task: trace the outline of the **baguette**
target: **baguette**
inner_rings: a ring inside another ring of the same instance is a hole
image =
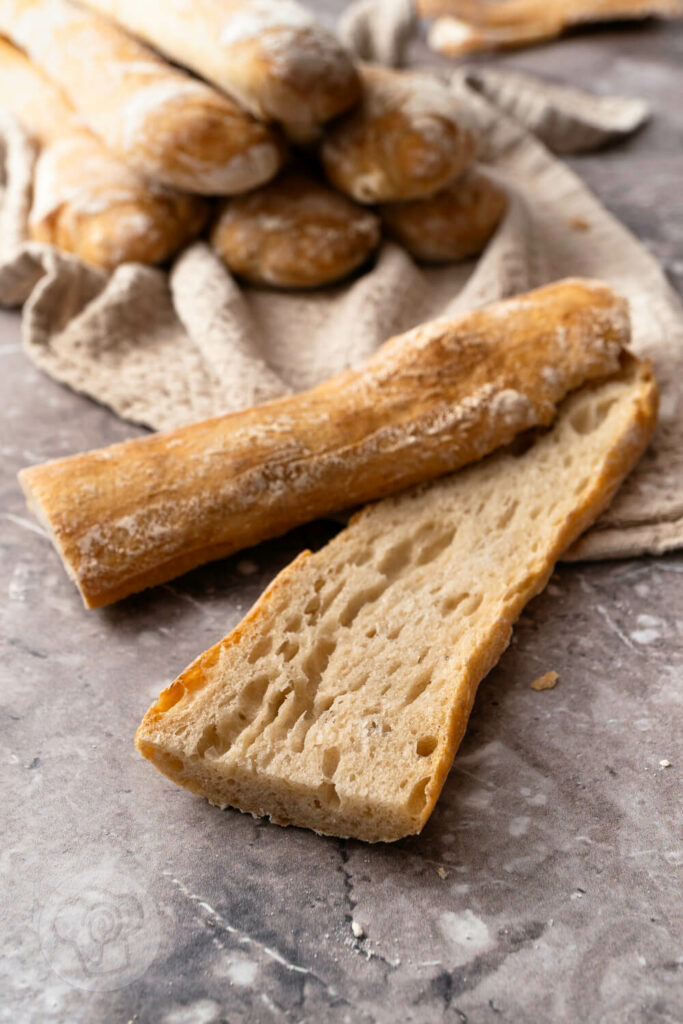
[[[148,183],[115,158],[83,125],[57,88],[16,48],[0,38],[0,104],[17,118],[42,148],[34,172],[34,192],[28,228],[31,239],[57,246],[104,270],[111,270],[120,263],[134,261],[153,264],[165,260],[202,229],[208,215],[208,208],[204,200]]]
[[[456,99],[446,86],[430,75],[394,70],[369,65],[362,68],[363,98],[360,106],[331,127],[321,147],[321,158],[328,177],[335,186],[359,202],[403,201],[431,195],[459,176],[473,160],[476,147],[475,138]]]
[[[156,0],[85,0],[86,5],[109,17],[178,63],[187,67],[236,98],[238,102],[257,117],[283,123],[295,137],[306,137],[315,133],[316,126],[336,116],[358,101],[360,85],[356,70],[349,56],[332,34],[317,23],[309,11],[294,0],[179,0],[167,0],[162,10]]]
[[[622,348],[630,336],[626,304],[605,286],[592,281],[568,280],[454,319],[430,323],[388,341],[360,370],[348,370],[314,389],[255,408],[23,470],[19,477],[31,508],[47,528],[87,607],[104,605],[335,510],[354,506],[453,470],[483,456],[529,427],[552,422],[558,401],[582,383],[614,371]]]
[[[331,283],[345,277],[368,259],[380,241],[380,225],[376,215],[307,175],[293,170],[248,195],[228,200],[219,215],[211,236],[211,244],[233,273],[252,283],[287,288],[309,288]]]
[[[683,0],[508,0],[489,2],[478,0],[417,0],[417,13],[426,18],[438,17],[429,34],[429,44],[434,50],[447,56],[457,57],[476,52],[519,47],[551,40],[573,26],[597,22],[655,17],[683,17]]]
[[[386,204],[380,208],[381,219],[389,231],[416,259],[433,263],[457,261],[478,255],[484,248],[496,229],[507,207],[507,200],[504,192],[492,180],[477,169],[471,168],[461,177],[433,196],[409,202]]]
[[[103,18],[63,0],[0,0],[0,30],[28,54],[31,60],[59,86],[85,123],[122,162],[150,180],[191,193],[229,195],[249,190],[272,178],[283,164],[284,146],[271,129],[251,117],[226,96],[171,65]]]
[[[498,660],[510,641],[512,626],[526,603],[545,586],[556,560],[605,507],[650,440],[656,420],[656,386],[649,367],[625,355],[621,372],[571,395],[562,406],[554,427],[522,453],[500,452],[462,472],[365,509],[325,547],[313,555],[306,551],[277,577],[239,626],[190,665],[146,713],[135,738],[140,752],[173,781],[223,808],[228,806],[326,834],[374,841],[391,841],[421,831],[432,812],[466,728],[478,684]]]

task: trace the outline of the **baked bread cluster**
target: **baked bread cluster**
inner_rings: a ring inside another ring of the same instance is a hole
[[[657,390],[651,367],[627,353],[630,325],[626,303],[599,281],[569,279],[453,318],[430,321],[388,341],[365,363],[311,389],[252,408],[25,469],[19,475],[29,506],[52,540],[88,608],[103,606],[326,514],[370,501],[331,542],[314,553],[304,551],[278,575],[234,630],[195,659],[147,711],[135,737],[141,754],[169,779],[216,804],[324,833],[370,841],[392,841],[422,830],[435,804],[465,730],[478,685],[502,654],[524,605],[545,587],[557,559],[600,514],[643,452],[656,428]]]
[[[383,228],[418,259],[441,263],[474,255],[487,243],[505,209],[505,197],[495,183],[470,167],[477,151],[474,133],[447,87],[428,75],[357,65],[339,43],[297,0],[197,0],[160,6],[151,0],[0,0],[0,103],[22,123],[40,148],[29,227],[31,238],[57,246],[108,272],[128,260],[152,264],[165,261],[211,223],[210,242],[232,272],[248,282],[283,288],[310,288],[338,281],[367,264],[380,241]],[[302,169],[300,146],[308,162]]]

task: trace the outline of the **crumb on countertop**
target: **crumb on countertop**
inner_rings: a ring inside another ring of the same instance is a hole
[[[661,759],[659,762],[659,766],[662,768],[666,768],[671,767],[671,762],[667,759]]]
[[[447,870],[443,867],[439,865],[436,870],[437,875],[442,879],[446,879],[448,876]]]
[[[351,922],[351,928],[354,936],[359,939],[363,938],[365,935],[364,929],[360,923],[354,919]]]
[[[534,690],[539,691],[553,689],[557,684],[559,677],[557,672],[551,670],[546,673],[532,682],[531,682],[530,687]]]

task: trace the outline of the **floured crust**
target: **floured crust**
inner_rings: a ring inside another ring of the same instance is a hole
[[[432,76],[367,65],[361,68],[363,95],[360,106],[330,128],[321,146],[321,158],[330,181],[357,201],[366,203],[401,201],[432,195],[462,173],[474,158],[476,146],[474,134],[456,100],[446,87]]]
[[[0,38],[0,103],[17,117],[24,127],[43,147],[35,168],[33,201],[29,219],[29,234],[35,240],[57,246],[104,270],[132,260],[145,263],[162,262],[201,230],[209,213],[205,201],[147,182],[107,151],[97,138],[88,131],[54,85],[16,48]]]
[[[221,807],[231,806],[277,822],[370,841],[391,841],[422,830],[433,809],[463,735],[479,683],[505,650],[515,621],[527,601],[545,586],[557,558],[600,514],[648,444],[656,422],[657,391],[650,367],[625,355],[619,374],[576,391],[564,401],[554,426],[520,453],[502,451],[450,477],[370,506],[317,554],[304,553],[278,576],[237,629],[194,661],[147,712],[135,738],[139,749],[164,775]]]
[[[85,0],[86,5],[110,17],[172,59],[188,67],[237,99],[239,103],[258,118],[294,126],[294,134],[302,135],[352,106],[359,98],[360,82],[350,57],[331,33],[318,23],[306,8],[293,0],[192,0],[166,0],[162,11],[156,0]]]
[[[614,371],[630,330],[626,304],[607,287],[595,281],[572,279],[448,320],[431,322],[388,341],[361,369],[344,372],[311,390],[247,410],[24,470],[19,477],[30,502],[41,514],[88,607],[106,604],[340,508],[353,506],[443,474],[481,457],[532,426],[550,424],[563,397],[584,382]]]
[[[455,261],[476,256],[482,251],[495,231],[505,212],[507,205],[506,195],[499,186],[477,168],[470,168],[461,177],[431,197],[407,202],[386,204],[380,208],[381,219],[393,236],[417,259],[434,263]]]
[[[212,245],[232,272],[253,283],[295,288],[315,287],[341,279],[366,261],[380,241],[379,221],[375,215],[305,174],[289,171],[272,183],[245,196],[228,201],[219,215],[211,236]]]
[[[31,60],[57,84],[91,130],[132,169],[155,182],[193,193],[227,195],[247,191],[274,177],[284,160],[284,143],[270,128],[251,117],[226,96],[171,65],[107,20],[65,0],[2,0],[0,7],[0,30],[27,53]]]
[[[34,173],[34,197],[29,219],[29,233],[33,240],[51,244],[62,250],[73,253],[86,262],[106,270],[131,261],[153,264],[163,262],[200,231],[208,218],[208,207],[201,199],[147,183],[117,160],[89,132],[83,131],[50,144],[39,154]]]

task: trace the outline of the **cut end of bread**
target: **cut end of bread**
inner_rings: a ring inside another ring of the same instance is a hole
[[[656,424],[657,388],[650,367],[625,355],[619,374],[575,392],[564,402],[554,427],[456,474],[367,507],[321,551],[303,554],[277,577],[240,625],[227,637],[202,655],[164,692],[145,717],[137,733],[137,747],[165,776],[214,803],[330,835],[389,842],[421,831],[433,809],[463,735],[479,683],[508,645],[513,625],[527,601],[543,588],[559,555],[597,518],[646,447]]]

